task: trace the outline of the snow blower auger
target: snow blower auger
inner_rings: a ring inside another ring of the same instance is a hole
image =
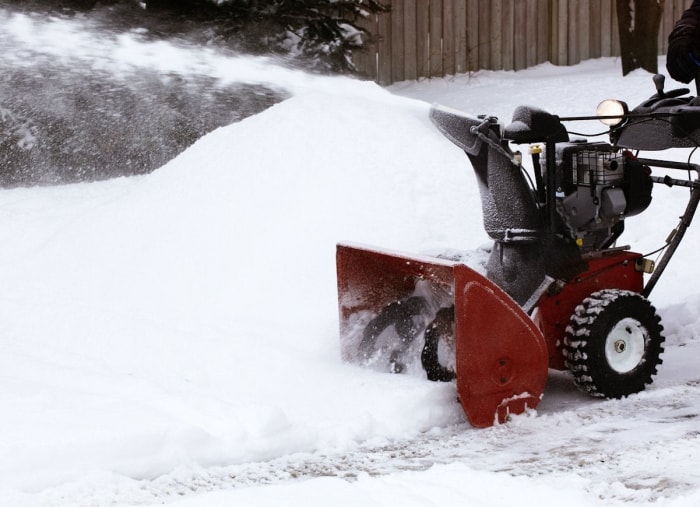
[[[421,367],[430,381],[455,381],[458,397],[471,425],[484,428],[539,405],[550,368],[571,371],[575,384],[583,391],[599,397],[620,398],[640,391],[652,382],[663,353],[663,328],[654,307],[647,299],[687,230],[700,200],[699,165],[638,157],[638,151],[700,147],[700,99],[688,96],[687,88],[664,92],[663,76],[655,76],[656,93],[630,112],[622,101],[603,100],[594,117],[558,117],[535,107],[518,106],[511,123],[504,128],[495,117],[469,115],[440,106],[433,106],[430,117],[438,129],[469,156],[480,190],[484,227],[494,244],[483,269],[463,263],[457,257],[420,256],[349,244],[338,244],[337,260],[341,345],[343,359],[396,373]],[[616,243],[624,230],[624,219],[641,213],[650,205],[653,185],[689,187],[689,200],[681,219],[661,248],[647,256],[663,253],[657,263]],[[569,138],[564,122],[598,119],[607,125],[610,143]],[[533,167],[525,169],[509,144],[529,144]],[[693,178],[673,178],[674,171],[697,175]]]

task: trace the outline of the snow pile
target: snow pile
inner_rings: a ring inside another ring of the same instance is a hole
[[[329,497],[339,505],[464,505],[539,505],[559,500],[573,506],[602,501],[693,505],[700,476],[688,468],[668,469],[675,455],[662,453],[664,441],[683,439],[683,462],[698,462],[700,443],[691,428],[700,405],[692,353],[697,351],[700,293],[689,280],[700,279],[694,253],[697,236],[692,229],[654,299],[666,323],[669,358],[653,389],[629,400],[600,403],[573,392],[568,378],[555,375],[538,413],[523,417],[506,427],[476,432],[466,427],[452,384],[430,383],[419,377],[382,374],[340,363],[337,333],[334,243],[348,240],[417,252],[438,248],[474,249],[485,243],[477,191],[466,157],[431,126],[426,112],[433,100],[474,113],[495,113],[506,119],[520,103],[544,104],[549,110],[574,114],[591,112],[601,97],[616,94],[635,104],[652,93],[650,76],[640,72],[623,79],[614,60],[600,60],[564,70],[547,65],[517,73],[502,72],[400,85],[388,92],[371,83],[342,78],[312,77],[272,66],[244,76],[286,87],[293,97],[256,116],[209,134],[173,161],[149,176],[53,188],[14,189],[0,192],[0,301],[1,343],[0,498],[5,505],[153,505],[188,495],[179,505],[325,505]],[[674,207],[686,196],[673,192],[656,196],[653,211],[631,220],[625,238],[651,251],[661,241],[648,233],[671,230],[679,213]],[[248,485],[318,475],[332,464],[337,477],[227,491],[249,473]],[[654,452],[641,462],[655,473],[672,473],[669,479],[631,478],[622,465]],[[412,466],[411,448],[425,450],[414,472],[395,472],[392,458]],[[244,59],[221,60],[220,74],[232,77]],[[363,454],[368,449],[385,458],[377,464]],[[347,479],[341,478],[342,456],[348,456]],[[614,431],[625,431],[624,445],[616,445]],[[378,473],[357,473],[355,462]],[[629,413],[640,413],[639,423],[626,419]],[[127,61],[140,46],[119,56]]]
[[[354,94],[342,95],[320,91],[299,96],[246,121],[212,133],[177,160],[148,177],[60,188],[8,191],[0,233],[12,247],[0,253],[6,299],[0,311],[5,327],[6,366],[25,392],[21,400],[35,392],[52,424],[37,420],[31,429],[12,416],[4,420],[10,448],[0,460],[0,476],[19,485],[58,473],[62,477],[75,477],[89,467],[104,467],[131,475],[155,475],[192,460],[207,465],[264,459],[290,452],[348,445],[347,441],[402,436],[461,419],[449,387],[404,377],[384,378],[338,364],[334,243],[344,237],[408,248],[444,242],[457,225],[453,210],[466,207],[459,193],[441,197],[438,180],[464,190],[467,172],[425,120],[427,106],[395,98],[376,87],[339,80],[330,87],[358,88]],[[421,226],[431,202],[438,200],[442,206],[433,213],[435,228]],[[383,397],[392,384],[397,388],[388,405]],[[36,456],[47,458],[47,470],[36,464]],[[397,153],[413,161],[408,166]],[[8,411],[23,419],[21,410]]]

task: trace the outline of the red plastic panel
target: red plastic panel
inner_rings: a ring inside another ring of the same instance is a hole
[[[544,338],[533,322],[507,294],[487,279],[465,266],[455,266],[455,313],[456,365],[457,387],[460,401],[471,424],[476,427],[486,427],[505,422],[510,414],[521,414],[528,408],[534,409],[539,403],[546,383],[548,370],[548,353]]]

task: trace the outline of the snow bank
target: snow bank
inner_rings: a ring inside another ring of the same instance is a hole
[[[462,420],[451,387],[408,377],[387,377],[341,365],[338,357],[334,253],[335,242],[344,238],[408,249],[466,244],[470,240],[459,216],[468,214],[468,166],[429,125],[426,104],[394,97],[375,85],[339,79],[291,99],[255,117],[211,133],[176,160],[148,177],[61,188],[8,191],[0,232],[12,246],[0,254],[5,300],[0,313],[6,328],[4,366],[15,386],[4,401],[10,415],[1,424],[8,441],[0,463],[0,474],[7,483],[25,487],[75,478],[95,467],[142,478],[164,473],[182,463],[228,464],[382,438],[408,437],[416,432]],[[52,424],[34,418],[27,426],[20,405],[32,398]]]

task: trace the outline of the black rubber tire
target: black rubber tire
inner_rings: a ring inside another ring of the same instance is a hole
[[[427,311],[427,303],[423,297],[414,296],[402,300],[393,302],[384,307],[380,313],[368,323],[363,332],[363,336],[359,346],[359,354],[362,361],[369,361],[377,351],[377,339],[388,327],[393,326],[399,339],[388,357],[391,373],[400,373],[404,371],[405,367],[401,360],[401,355],[415,339],[424,330],[424,326],[416,322],[418,316]]]
[[[441,339],[454,339],[454,306],[442,308],[438,311],[435,318],[427,327],[424,334],[425,341],[421,356],[421,362],[429,380],[433,381],[450,382],[455,378],[455,372],[451,369],[440,364],[438,354],[438,346]]]
[[[567,328],[562,350],[567,368],[572,372],[576,386],[582,391],[597,397],[620,398],[642,391],[652,380],[662,362],[660,357],[663,351],[664,338],[662,334],[663,328],[655,309],[647,299],[635,292],[613,289],[606,289],[591,294],[576,309]]]

